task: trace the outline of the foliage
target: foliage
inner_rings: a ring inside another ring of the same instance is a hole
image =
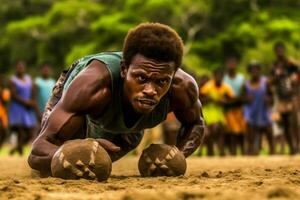
[[[123,39],[129,29],[142,22],[148,21],[165,23],[177,30],[185,43],[184,67],[199,73],[205,73],[216,67],[221,66],[226,56],[233,55],[239,56],[241,60],[241,66],[245,66],[252,59],[260,60],[266,66],[270,66],[273,59],[272,45],[277,41],[284,41],[288,47],[289,54],[299,60],[300,37],[299,32],[300,15],[298,11],[300,4],[300,0],[270,0],[266,1],[252,0],[133,0],[34,0],[20,0],[16,1],[0,0],[0,20],[1,24],[0,31],[0,56],[2,72],[9,72],[16,61],[24,60],[32,70],[46,62],[51,63],[59,71],[63,68],[68,66],[75,60],[85,55],[103,51],[116,50],[122,50]]]

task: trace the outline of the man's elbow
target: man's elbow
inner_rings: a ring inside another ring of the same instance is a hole
[[[41,165],[41,160],[37,158],[40,157],[35,154],[36,150],[37,151],[36,147],[37,149],[36,145],[33,144],[35,143],[33,143],[31,151],[28,157],[28,161],[27,159],[29,165],[32,169],[39,170]]]
[[[29,156],[28,155],[28,160],[27,160],[29,165],[32,169],[37,170],[42,173],[47,173],[47,174],[51,172],[51,158],[48,157],[50,156],[44,155],[40,155],[36,153],[39,152],[39,146],[38,144],[37,146],[35,141],[32,146],[32,149]]]
[[[38,162],[35,158],[35,156],[32,152],[32,150],[30,154],[31,155],[29,155],[27,160],[29,165],[32,169],[34,169],[38,170],[38,166],[37,168],[38,165]]]

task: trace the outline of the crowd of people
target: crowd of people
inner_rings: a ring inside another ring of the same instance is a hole
[[[267,141],[269,154],[281,153],[285,153],[286,142],[291,155],[299,153],[299,138],[300,134],[299,129],[299,69],[296,62],[286,56],[286,48],[283,42],[279,42],[274,45],[274,51],[276,58],[269,71],[258,61],[252,61],[247,65],[247,76],[237,72],[239,61],[237,57],[231,56],[226,59],[224,66],[214,70],[212,78],[204,75],[199,78],[200,98],[203,105],[203,112],[207,127],[205,140],[203,146],[207,146],[207,155],[215,155],[215,145],[221,157],[226,154],[237,155],[238,146],[242,155],[258,155],[263,146],[263,141]]]
[[[295,154],[299,152],[300,134],[300,103],[300,75],[298,65],[286,56],[286,48],[283,43],[279,42],[274,45],[274,51],[276,58],[269,72],[264,69],[269,69],[258,61],[251,61],[247,67],[247,75],[238,72],[239,60],[237,56],[228,56],[223,66],[214,70],[211,78],[209,75],[195,76],[199,87],[199,97],[203,106],[203,113],[206,125],[205,138],[197,154],[202,156],[204,147],[207,155],[236,155],[240,153],[244,155],[258,155],[263,146],[265,137],[268,144],[268,154],[285,153],[286,143],[290,154]],[[24,145],[32,140],[38,131],[42,114],[55,82],[51,77],[51,67],[46,64],[41,67],[40,75],[33,80],[31,76],[27,74],[24,62],[17,62],[15,69],[15,74],[7,80],[1,74],[0,81],[0,146],[11,135],[15,134],[17,138],[17,144],[10,150],[10,154],[18,153],[22,155]],[[170,138],[179,131],[180,125],[171,112],[164,123],[153,129],[147,131],[137,151],[139,155],[148,143],[156,142],[165,139],[159,136],[162,131],[165,138]]]
[[[0,148],[5,141],[13,136],[17,137],[16,141],[9,153],[11,154],[18,153],[22,156],[24,146],[35,138],[41,119],[42,114],[55,82],[51,77],[51,66],[47,64],[43,65],[40,70],[40,75],[33,80],[31,76],[26,73],[26,66],[24,62],[20,61],[16,63],[15,70],[15,74],[8,79],[2,74],[0,78]]]

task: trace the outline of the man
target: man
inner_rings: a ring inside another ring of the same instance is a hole
[[[227,123],[229,140],[229,148],[231,155],[237,155],[237,146],[240,145],[242,154],[246,153],[245,152],[244,147],[244,137],[246,129],[246,125],[243,116],[243,103],[241,95],[241,91],[244,83],[245,78],[242,74],[237,72],[238,62],[238,58],[234,56],[230,56],[225,60],[226,73],[224,77],[224,82],[228,84],[232,89],[234,93],[234,100],[229,104],[225,108],[225,118]]]
[[[180,69],[183,51],[183,43],[177,33],[169,27],[158,23],[144,23],[129,31],[123,46],[123,53],[103,53],[84,57],[74,64],[68,72],[60,77],[44,114],[42,124],[42,129],[38,138],[34,141],[28,161],[31,167],[43,173],[50,173],[51,158],[57,150],[65,141],[80,138],[91,137],[97,139],[100,145],[106,149],[113,162],[122,157],[137,146],[142,138],[144,129],[154,127],[165,119],[168,112],[173,111],[182,124],[176,140],[176,145],[186,157],[193,153],[198,147],[202,140],[204,127],[196,81],[189,75]]]
[[[42,112],[43,112],[46,106],[48,99],[51,95],[52,89],[53,88],[55,84],[55,80],[51,78],[51,66],[47,64],[44,64],[41,68],[41,75],[35,79],[35,83],[37,88],[37,102],[39,107],[39,111]]]
[[[224,73],[223,69],[218,68],[213,71],[213,78],[204,84],[200,89],[200,99],[204,102],[203,111],[207,125],[207,131],[208,135],[206,136],[205,143],[207,146],[207,154],[210,156],[214,155],[214,143],[217,142],[217,143],[221,157],[225,155],[225,148],[224,144],[225,140],[224,133],[224,129],[226,125],[224,113],[224,106],[230,102],[234,96],[233,90],[223,81]]]
[[[285,45],[281,42],[279,42],[274,45],[274,52],[276,56],[276,60],[273,64],[271,75],[272,84],[274,88],[276,100],[277,100],[276,107],[277,112],[280,113],[280,123],[283,128],[286,140],[289,146],[290,154],[296,154],[298,150],[299,142],[299,136],[297,132],[297,110],[299,103],[297,100],[297,93],[299,85],[299,70],[297,65],[292,60],[287,58],[285,54]]]

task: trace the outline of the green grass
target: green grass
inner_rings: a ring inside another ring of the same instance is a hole
[[[9,156],[9,153],[12,147],[11,145],[3,145],[1,149],[0,150],[0,157],[3,156],[1,157],[5,156]],[[31,147],[30,145],[26,145],[23,150],[24,154],[23,152],[23,156],[27,156],[26,157],[29,155]],[[19,154],[15,153],[14,156],[19,156]]]

